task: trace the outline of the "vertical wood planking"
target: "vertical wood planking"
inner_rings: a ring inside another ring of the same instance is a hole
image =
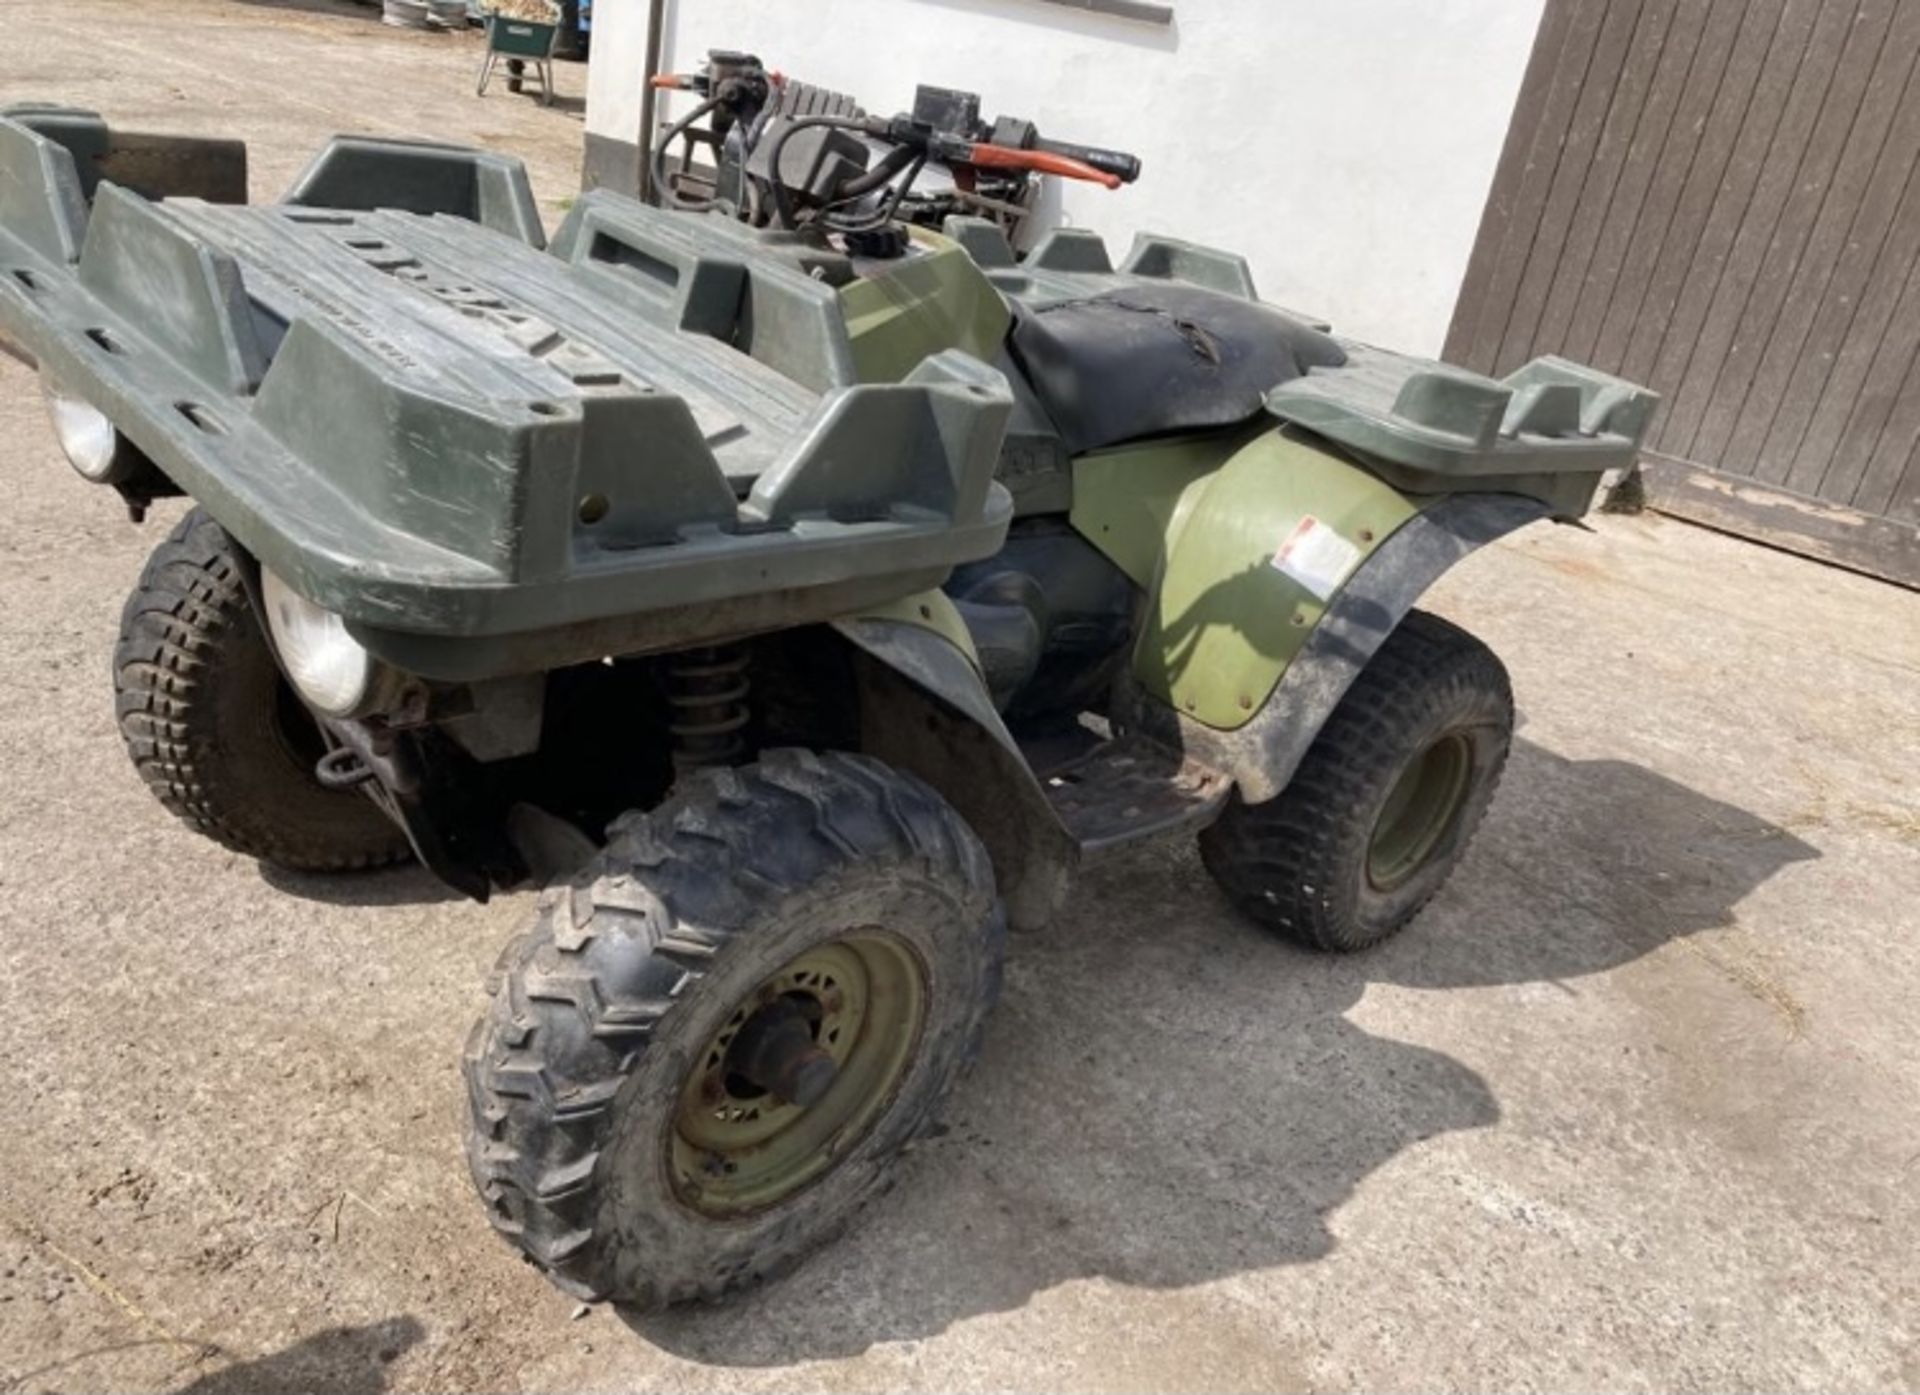
[[[1635,60],[1652,69],[1650,84],[1608,208],[1595,225],[1593,250],[1572,309],[1563,342],[1566,356],[1604,368],[1599,343],[1609,307],[1627,298],[1628,288],[1620,283],[1631,251],[1642,230],[1642,211],[1663,212],[1663,204],[1647,202],[1665,162],[1690,160],[1697,129],[1681,115],[1686,96],[1697,89],[1710,101],[1712,67],[1695,75],[1713,6],[1705,0],[1678,0],[1654,62],[1647,66],[1637,46]],[[1721,8],[1731,14],[1734,6],[1722,2]],[[1733,26],[1724,25],[1729,41]]]
[[[1557,352],[1649,384],[1666,397],[1649,446],[1673,469],[1702,469],[1815,497],[1873,525],[1857,530],[1881,573],[1910,579],[1920,513],[1920,0],[1550,0],[1448,336],[1448,358],[1484,372],[1502,373],[1537,355]],[[1851,530],[1808,525],[1808,552],[1832,558]],[[1678,513],[1719,494],[1706,487],[1661,491]],[[1770,542],[1793,509],[1767,511]]]
[[[1915,485],[1920,485],[1920,354],[1916,354],[1859,488],[1855,492],[1854,507],[1875,515],[1920,522],[1920,497]]]
[[[1602,20],[1595,44],[1582,70],[1580,88],[1544,205],[1494,360],[1496,373],[1509,371],[1524,361],[1535,338],[1555,269],[1566,249],[1579,200],[1613,104],[1619,72],[1643,7],[1642,0],[1614,0],[1592,6]]]
[[[1910,287],[1920,275],[1920,178],[1910,177],[1896,233],[1869,280],[1847,340],[1836,359],[1832,379],[1813,417],[1800,456],[1821,471],[1811,493],[1838,502],[1851,503],[1866,468],[1871,441],[1891,408],[1884,385],[1888,370],[1880,362],[1890,339],[1900,339],[1900,313],[1917,313]]]
[[[1703,146],[1709,116],[1731,71],[1734,44],[1749,16],[1748,0],[1714,0],[1706,14],[1700,38],[1664,139],[1650,153],[1654,164],[1642,205],[1626,238],[1626,248],[1616,281],[1617,290],[1602,310],[1600,326],[1590,352],[1590,361],[1608,371],[1623,372],[1630,339],[1636,330],[1657,267],[1664,263],[1683,189],[1689,185]]]
[[[1920,446],[1910,454],[1903,476],[1896,487],[1891,505],[1887,511],[1887,516],[1894,520],[1915,526],[1916,532],[1920,532]],[[1920,385],[1916,385],[1913,392],[1920,392]]]
[[[1920,386],[1920,267],[1915,268],[1883,342],[1835,464],[1851,467],[1857,462],[1859,478],[1848,502],[1864,512],[1884,514],[1913,449],[1913,432],[1920,419],[1920,401],[1913,396]]]
[[[1852,0],[1789,0],[1755,84],[1681,290],[1661,335],[1659,349],[1648,371],[1650,380],[1672,385],[1653,443],[1664,453],[1684,458],[1717,362],[1729,339],[1753,244],[1740,238],[1750,219],[1764,238],[1770,209],[1755,206],[1777,142],[1794,138],[1787,119],[1797,105],[1819,98],[1820,66],[1806,72],[1809,59],[1825,56],[1816,40],[1828,38]]]
[[[1890,0],[1863,9],[1860,0],[1826,0],[1764,159],[1711,306],[1688,359],[1685,390],[1668,415],[1667,451],[1684,459],[1718,459],[1745,399],[1755,360],[1776,317],[1808,231],[1834,176],[1834,166],[1859,114],[1862,95],[1892,16]]]
[[[1873,178],[1872,193],[1834,273],[1832,286],[1814,320],[1798,373],[1785,394],[1760,457],[1788,462],[1785,487],[1806,494],[1820,493],[1831,466],[1838,435],[1853,405],[1879,336],[1892,313],[1898,289],[1920,249],[1920,69],[1910,79],[1905,105]]]
[[[1651,382],[1656,358],[1694,266],[1725,174],[1774,39],[1781,26],[1788,0],[1751,0],[1739,8],[1740,25],[1704,123],[1700,143],[1674,204],[1660,252],[1648,269],[1646,292],[1639,303],[1629,340],[1620,358],[1620,373],[1636,381]]]
[[[1643,59],[1661,53],[1680,0],[1646,0],[1622,58],[1602,128],[1587,168],[1568,231],[1551,268],[1550,281],[1537,325],[1524,344],[1517,346],[1516,367],[1534,341],[1568,344],[1575,310],[1591,272],[1597,247],[1610,219],[1625,167],[1643,122],[1649,115],[1649,95],[1660,64]]]
[[[1799,451],[1815,408],[1831,382],[1835,359],[1856,318],[1867,277],[1886,250],[1920,147],[1920,6],[1897,2],[1886,40],[1876,60],[1856,128],[1840,161],[1830,190],[1749,392],[1748,404],[1716,458],[1754,461],[1760,478],[1808,493],[1817,487],[1821,468],[1803,471]]]
[[[1466,279],[1473,294],[1462,296],[1447,343],[1447,357],[1482,372],[1492,371],[1510,305],[1538,227],[1539,215],[1559,160],[1564,130],[1576,99],[1603,6],[1554,0],[1544,17],[1513,120]]]
[[[1778,144],[1756,195],[1751,224],[1742,230],[1743,251],[1755,261],[1750,276],[1741,268],[1746,290],[1724,350],[1718,337],[1703,337],[1696,376],[1708,383],[1698,424],[1684,454],[1689,458],[1726,460],[1728,444],[1744,413],[1765,414],[1765,406],[1751,401],[1751,386],[1773,336],[1797,338],[1796,330],[1781,321],[1816,222],[1827,208],[1835,181],[1856,164],[1864,170],[1869,160],[1847,161],[1850,144],[1873,155],[1879,137],[1859,130],[1871,78],[1879,67],[1896,0],[1844,0],[1841,46],[1819,81],[1825,91],[1813,113],[1789,111],[1782,137],[1798,125],[1804,134]],[[1858,207],[1860,189],[1853,187],[1849,204]],[[1811,61],[1801,71],[1804,80],[1814,71]],[[1835,260],[1830,246],[1826,265]]]

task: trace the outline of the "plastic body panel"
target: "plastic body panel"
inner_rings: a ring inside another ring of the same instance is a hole
[[[1549,514],[1545,505],[1527,497],[1509,494],[1457,494],[1431,500],[1357,567],[1293,657],[1263,706],[1245,723],[1227,731],[1212,727],[1149,694],[1139,682],[1121,684],[1114,695],[1113,716],[1118,729],[1144,734],[1232,777],[1243,800],[1256,805],[1277,796],[1289,784],[1300,762],[1353,681],[1406,613],[1446,571],[1483,545]]]
[[[834,624],[844,627],[858,621],[869,621],[908,625],[925,630],[946,640],[962,653],[977,672],[979,660],[972,635],[952,599],[942,590],[930,588],[866,609],[859,614],[843,617]]]
[[[0,117],[12,120],[63,145],[72,154],[83,197],[90,199],[103,179],[148,197],[194,197],[220,203],[245,203],[249,197],[247,148],[240,140],[112,130],[95,112],[28,102],[0,106]]]
[[[387,210],[452,214],[513,237],[534,247],[545,247],[545,232],[522,164],[515,158],[439,143],[340,136],[330,141],[284,193],[281,203],[326,209]]]
[[[1348,448],[1401,487],[1415,492],[1502,491],[1532,496],[1563,518],[1585,513],[1603,472],[1631,467],[1658,402],[1657,396],[1630,383],[1558,358],[1539,358],[1499,381],[1444,365],[1350,343],[1348,364],[1339,370],[1311,374],[1275,388],[1267,397],[1268,410]]]
[[[971,655],[937,623],[912,618],[853,617],[835,623],[835,630],[871,661],[859,674],[862,742],[868,753],[918,775],[939,790],[986,842],[1011,924],[1019,930],[1044,927],[1064,901],[1081,852],[1055,812],[1035,774],[997,712]]]
[[[1331,441],[1404,493],[1433,496],[1459,492],[1501,492],[1533,497],[1559,518],[1577,517],[1588,510],[1603,473],[1632,465],[1659,398],[1638,386],[1561,359],[1541,358],[1499,381],[1433,361],[1391,352],[1336,335],[1347,362],[1315,369],[1266,393],[1265,412]],[[1142,284],[1172,280],[1240,299],[1257,299],[1248,264],[1235,255],[1168,238],[1140,235],[1118,267],[1100,237],[1084,229],[1056,228],[1018,263],[999,228],[983,220],[954,218],[944,228],[1003,294],[1029,308],[1099,296]],[[1286,312],[1315,329],[1329,328],[1314,318]]]
[[[1145,693],[1209,727],[1228,731],[1253,721],[1349,576],[1418,511],[1421,504],[1298,430],[1270,429],[1125,448],[1077,458],[1073,524],[1148,592],[1145,620],[1134,651],[1133,677]],[[1278,557],[1294,538],[1310,538],[1325,559],[1314,566],[1286,568]]]
[[[583,199],[549,253],[459,216],[282,205],[224,208],[185,199],[154,203],[105,184],[89,209],[67,149],[12,122],[0,125],[0,330],[69,389],[88,399],[263,562],[312,599],[344,615],[365,644],[399,667],[430,677],[472,679],[824,620],[937,584],[954,564],[993,553],[1004,536],[1012,503],[991,477],[1012,402],[998,372],[958,351],[928,357],[901,383],[859,384],[836,296],[783,248],[725,221],[666,214],[611,195]]]
[[[966,253],[948,240],[916,228],[915,239],[924,249],[894,262],[874,264],[868,274],[840,288],[839,295],[861,382],[898,382],[924,358],[953,347],[991,363],[999,354],[1012,318],[1003,299]]]

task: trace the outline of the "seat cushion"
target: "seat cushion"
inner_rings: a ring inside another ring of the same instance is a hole
[[[1316,367],[1338,367],[1346,357],[1334,339],[1263,304],[1182,284],[1131,285],[1094,296],[1031,307],[1018,305],[1011,341],[1013,353],[1071,452],[1079,453],[1143,437],[1231,425],[1260,412],[1265,392]]]

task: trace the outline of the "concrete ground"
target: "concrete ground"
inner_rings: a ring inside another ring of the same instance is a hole
[[[1057,929],[1019,940],[983,1062],[893,1192],[851,1236],[782,1283],[723,1307],[643,1320],[576,1308],[496,1242],[463,1173],[457,1057],[487,965],[530,908],[522,895],[480,908],[449,899],[417,871],[331,881],[272,873],[186,833],[143,793],[115,736],[105,670],[122,597],[177,508],[136,530],[61,464],[27,372],[0,360],[0,1006],[0,1389],[414,1389],[1903,1388],[1920,1387],[1920,1063],[1912,1013],[1920,984],[1920,596],[1665,520],[1603,518],[1594,532],[1539,527],[1470,561],[1434,602],[1488,639],[1512,668],[1525,726],[1500,798],[1458,878],[1403,939],[1358,959],[1318,959],[1271,944],[1232,915],[1184,845],[1103,869]],[[393,33],[339,4],[10,0],[1,93],[90,103],[129,123],[250,136],[264,197],[334,128],[462,136],[527,155],[550,213],[573,187],[578,114],[470,92],[473,39]]]

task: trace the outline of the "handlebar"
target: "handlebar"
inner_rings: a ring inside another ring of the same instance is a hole
[[[1124,152],[1079,144],[1036,137],[1032,143],[1032,149],[1076,162],[1112,176],[1120,183],[1132,183],[1139,178],[1142,166],[1138,157]]]
[[[870,136],[942,163],[992,169],[1026,170],[1097,183],[1113,191],[1139,173],[1139,160],[1119,152],[1039,140],[1029,124],[1001,121],[992,128],[995,136],[1005,133],[1013,139],[977,140],[973,135],[935,128],[905,115],[889,118],[871,117],[855,124]]]
[[[960,158],[964,162],[983,168],[1023,169],[1097,183],[1111,190],[1119,188],[1125,180],[1121,175],[1058,151],[1045,149],[1022,149],[977,142],[966,149]],[[1134,161],[1136,176],[1138,164]]]
[[[1142,161],[1124,151],[1043,138],[1032,121],[1007,117],[982,121],[977,94],[922,86],[917,92],[913,111],[888,118],[866,114],[844,97],[824,105],[799,100],[783,77],[750,53],[715,50],[699,72],[651,74],[653,89],[686,92],[701,100],[653,142],[654,181],[674,207],[706,210],[721,206],[746,221],[797,229],[817,222],[823,230],[863,236],[897,218],[919,172],[930,163],[951,168],[956,196],[965,206],[1019,212],[1029,201],[1026,174],[1036,173],[1089,182],[1113,191],[1140,178]],[[676,141],[685,141],[681,173],[691,170],[692,148],[701,141],[713,148],[718,176],[692,179],[693,197],[682,198],[665,169],[666,154]],[[805,173],[788,170],[784,156],[792,137],[815,128],[837,128],[892,147],[875,162],[851,138],[817,130],[804,149]],[[977,180],[970,170],[1012,173]]]

